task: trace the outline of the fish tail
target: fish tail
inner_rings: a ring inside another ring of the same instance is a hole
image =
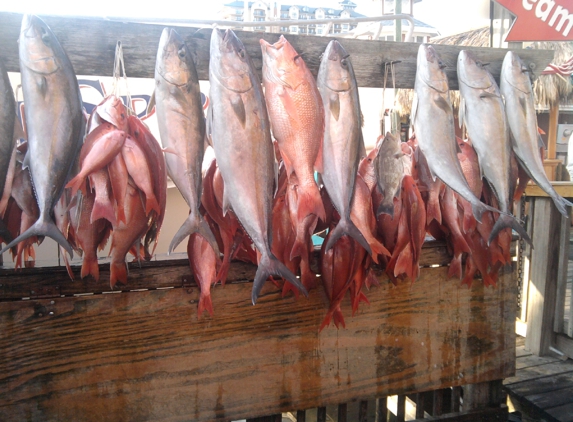
[[[476,200],[476,201],[472,203],[472,211],[474,216],[477,221],[477,222],[481,223],[482,221],[483,212],[490,211],[497,214],[502,212],[497,209],[487,205],[482,202],[478,200]]]
[[[69,181],[65,186],[65,188],[71,188],[71,195],[72,197],[76,195],[78,190],[82,191],[82,192],[85,196],[86,192],[86,187],[85,180],[86,180],[85,176],[78,174]]]
[[[35,223],[22,234],[8,244],[0,251],[0,255],[2,254],[19,243],[33,236],[46,236],[51,238],[63,247],[73,259],[73,250],[66,238],[51,219],[46,220],[46,218],[41,216]]]
[[[552,196],[553,201],[556,207],[561,214],[566,217],[569,218],[569,214],[567,208],[565,208],[569,206],[569,207],[573,206],[573,203],[572,203],[559,195],[555,192]]]
[[[307,253],[308,249],[308,247],[305,241],[307,239],[302,239],[302,240],[297,237],[293,245],[290,255],[290,259],[293,260],[297,257],[301,256],[306,253]]]
[[[369,255],[372,255],[372,250],[370,246],[358,228],[354,224],[351,220],[347,218],[342,218],[335,227],[330,234],[328,242],[327,241],[325,252],[329,250],[333,247],[337,240],[341,238],[343,235],[347,235],[353,238],[367,251]]]
[[[148,198],[146,195],[146,215],[149,215],[151,211],[155,210],[158,215],[160,215],[161,214],[160,209],[159,203],[158,203],[156,198],[155,195],[150,195]]]
[[[205,311],[207,311],[212,318],[213,314],[213,309],[211,295],[209,294],[205,294],[201,291],[198,307],[198,318],[200,318],[204,312]]]
[[[96,221],[100,219],[104,219],[110,222],[113,226],[117,226],[117,221],[115,213],[111,202],[104,202],[96,200],[95,199],[90,218],[90,223],[94,223]]]
[[[341,324],[344,329],[345,327],[345,323],[343,315],[340,308],[339,304],[332,308],[332,307],[328,310],[322,323],[319,329],[319,333],[325,328],[329,326],[333,319],[335,324],[338,329]]]
[[[117,211],[117,224],[119,224],[122,222],[127,225],[127,219],[125,214],[125,210],[123,206],[119,206],[118,204]]]
[[[68,255],[64,253],[65,251],[60,245],[61,254],[63,257],[64,262],[66,267],[67,272],[71,280],[74,281],[75,279],[74,273],[73,272],[71,268],[70,261],[69,263]]]
[[[305,186],[300,186],[298,190],[297,213],[297,220],[302,223],[307,216],[313,214],[320,218],[323,222],[326,221],[326,214],[320,193],[317,186],[314,182]]]
[[[90,257],[86,254],[83,259],[82,263],[81,272],[81,277],[82,279],[89,275],[91,275],[97,282],[99,279],[99,267],[97,259],[98,258]]]
[[[127,278],[128,274],[127,269],[127,265],[124,261],[116,262],[112,261],[110,264],[110,288],[113,289],[118,281],[123,284],[127,284]]]
[[[373,286],[380,286],[380,284],[373,270],[370,268],[368,271],[364,281],[364,284],[368,290]]]
[[[448,278],[458,277],[461,281],[462,277],[462,254],[456,254],[450,263],[450,265],[448,271]]]
[[[296,289],[294,285],[287,281],[283,284],[282,294],[281,292],[282,297],[286,297],[290,291],[291,292],[292,292],[295,297],[297,301],[299,296],[299,291]]]
[[[214,235],[209,226],[208,222],[196,212],[191,212],[174,236],[169,246],[168,252],[169,254],[180,244],[182,240],[194,233],[197,233],[203,237],[211,246],[215,252],[217,258],[220,254],[217,242]]]
[[[391,258],[391,254],[387,249],[381,242],[374,238],[370,243],[369,242],[372,252],[372,258],[377,265],[378,263],[378,255],[384,255]]]
[[[468,233],[475,230],[477,226],[477,222],[476,218],[472,215],[464,212],[463,216],[462,227],[464,233]]]
[[[252,292],[252,303],[255,304],[262,288],[266,280],[272,275],[277,275],[288,281],[294,285],[307,297],[308,293],[306,289],[290,270],[283,264],[269,251],[262,255],[258,267],[254,280]]]
[[[427,213],[426,226],[428,226],[434,219],[438,224],[442,225],[442,218],[440,206],[438,201],[430,201],[429,203],[428,201]]]
[[[376,215],[377,219],[381,214],[385,214],[390,215],[393,220],[394,214],[394,202],[392,197],[392,201],[389,203],[384,199],[379,205],[377,209]]]
[[[496,238],[502,230],[506,228],[510,228],[516,231],[524,241],[526,241],[532,248],[533,246],[531,239],[521,224],[517,220],[514,216],[505,213],[501,213],[498,218],[492,230],[488,239],[488,246],[491,244],[492,240]]]
[[[363,302],[370,306],[370,303],[368,299],[365,294],[361,291],[359,293],[352,298],[352,316],[355,316],[355,314],[358,310],[360,302]]]
[[[413,282],[415,279],[415,275],[414,266],[419,265],[414,260],[411,243],[408,243],[404,249],[400,253],[396,262],[396,265],[394,269],[394,274],[397,278],[400,274],[406,274]]]

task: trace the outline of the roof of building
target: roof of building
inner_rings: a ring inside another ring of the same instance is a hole
[[[281,11],[288,11],[293,6],[297,7],[300,10],[306,13],[314,14],[318,9],[322,9],[325,13],[326,16],[340,16],[342,12],[348,12],[351,17],[365,17],[365,15],[356,12],[352,10],[344,9],[339,9],[332,7],[312,7],[300,5],[281,5]]]

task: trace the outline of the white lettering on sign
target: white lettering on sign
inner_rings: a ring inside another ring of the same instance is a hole
[[[547,19],[549,15],[555,4],[555,0],[542,0],[537,3],[537,4],[535,12],[536,17],[541,19],[544,23]],[[544,6],[546,6],[544,11],[543,8]]]
[[[537,2],[537,0],[523,0],[522,3],[524,9],[528,10],[532,10],[533,6],[533,4]]]
[[[566,9],[559,5],[556,9],[550,21],[549,22],[549,26],[552,27],[559,16],[560,19],[559,22],[555,29],[559,32],[567,20],[568,24],[563,32],[563,36],[567,36],[573,26],[573,14],[570,13],[568,9]]]

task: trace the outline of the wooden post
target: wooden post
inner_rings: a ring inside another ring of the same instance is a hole
[[[532,233],[533,247],[530,258],[530,263],[527,318],[527,336],[524,344],[532,353],[539,356],[547,353],[553,337],[553,325],[559,260],[561,214],[557,210],[550,198],[542,197],[536,197],[532,203],[534,210]]]
[[[557,130],[558,121],[559,113],[559,103],[555,104],[551,104],[550,109],[549,119],[548,140],[547,159],[556,159],[556,152]]]
[[[557,333],[564,333],[564,321],[565,307],[568,263],[569,245],[570,229],[570,220],[564,216],[561,216],[560,225],[560,245],[559,252],[558,271],[556,295],[555,307],[554,330]]]

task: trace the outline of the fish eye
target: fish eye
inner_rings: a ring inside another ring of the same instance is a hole
[[[43,27],[40,27],[41,37],[42,41],[46,44],[49,44],[50,42],[50,37],[47,30]]]
[[[241,58],[245,58],[245,54],[244,50],[240,50],[239,53],[239,54]]]
[[[298,62],[297,61],[301,56],[301,54],[297,54],[293,59],[294,62]]]
[[[178,56],[182,59],[186,58],[185,57],[185,47],[182,47],[182,48],[178,50]]]
[[[341,59],[341,62],[340,60],[341,65],[346,66],[347,64],[347,63],[346,59]]]

